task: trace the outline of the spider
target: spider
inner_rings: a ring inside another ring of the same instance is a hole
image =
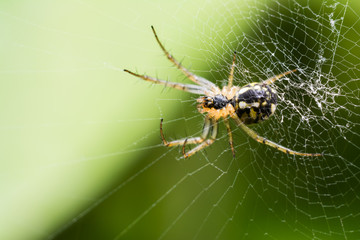
[[[155,39],[166,56],[183,74],[197,85],[191,84],[184,84],[166,81],[145,75],[138,74],[126,69],[124,71],[134,76],[153,83],[160,84],[187,92],[202,95],[197,101],[199,103],[197,107],[200,113],[206,113],[202,133],[199,137],[185,138],[168,142],[165,138],[163,132],[163,118],[160,122],[160,133],[163,144],[168,147],[177,146],[182,145],[182,150],[184,158],[188,158],[197,152],[212,144],[216,140],[218,129],[218,121],[222,118],[227,130],[229,138],[229,142],[233,156],[235,158],[235,152],[232,133],[229,122],[229,118],[232,118],[240,128],[252,138],[260,143],[265,144],[287,154],[305,156],[322,156],[322,154],[316,153],[301,153],[282,146],[265,138],[260,136],[246,125],[255,124],[267,119],[274,114],[277,104],[277,92],[269,86],[281,78],[296,71],[296,69],[288,71],[272,77],[264,81],[251,83],[241,87],[233,86],[233,81],[236,56],[236,52],[234,52],[228,80],[228,84],[221,89],[207,79],[194,74],[184,67],[168,52],[160,41],[153,26],[151,26]],[[199,144],[189,151],[185,153],[185,148],[186,144]]]

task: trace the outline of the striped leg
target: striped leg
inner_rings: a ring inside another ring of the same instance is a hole
[[[232,132],[230,126],[230,124],[228,118],[224,118],[224,122],[227,129],[228,134],[229,138],[229,142],[232,152],[234,159],[235,157],[235,150],[233,145],[233,141]]]
[[[231,117],[235,120],[238,126],[252,138],[260,143],[265,144],[274,148],[278,150],[287,154],[305,156],[322,156],[322,154],[316,153],[301,153],[282,146],[276,143],[266,139],[260,136],[254,131],[248,127],[240,120],[238,116],[234,113]]]
[[[142,79],[146,81],[152,82],[156,84],[164,85],[167,87],[169,87],[196,94],[205,95],[208,90],[205,88],[201,86],[189,84],[184,84],[166,81],[155,78],[149,76],[137,74],[130,71],[126,69],[124,69],[124,71],[132,75]]]
[[[200,144],[191,150],[187,152],[185,152],[185,146],[187,142],[186,140],[183,146],[183,152],[184,158],[187,158],[191,156],[197,152],[207,147],[213,143],[216,139],[217,133],[218,125],[216,120],[212,120],[212,123],[211,134],[210,138],[205,140]]]
[[[234,72],[236,57],[236,52],[234,52],[234,54],[232,64],[230,71],[228,82],[227,88],[230,89],[233,85],[233,80]]]
[[[277,80],[287,75],[296,71],[298,70],[296,69],[292,70],[291,70],[275,76],[268,79],[264,81],[263,80],[263,84],[269,85],[273,83]]]
[[[211,82],[206,79],[196,75],[192,73],[187,69],[180,64],[165,48],[160,41],[153,26],[151,26],[153,32],[156,39],[156,40],[168,59],[180,70],[185,74],[187,78],[188,78],[195,83],[196,83],[212,91],[216,91],[217,87],[214,83]]]
[[[168,147],[176,146],[181,145],[185,146],[185,144],[198,144],[203,142],[206,138],[209,132],[210,127],[210,123],[211,123],[208,117],[206,117],[205,120],[203,128],[203,131],[200,137],[188,138],[181,139],[179,140],[175,140],[170,142],[166,141],[165,137],[164,137],[162,125],[163,123],[163,119],[161,119],[160,126],[160,134],[164,145]]]

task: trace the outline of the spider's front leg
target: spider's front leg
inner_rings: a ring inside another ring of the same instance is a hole
[[[124,71],[134,76],[144,80],[147,81],[157,84],[166,85],[164,86],[174,88],[176,89],[195,94],[202,94],[200,95],[206,94],[207,89],[201,86],[190,84],[184,84],[167,81],[152,77],[145,75],[138,74],[126,69],[124,69]]]
[[[195,83],[196,83],[207,89],[207,90],[216,91],[217,88],[215,84],[206,79],[196,75],[191,72],[180,64],[165,48],[159,39],[155,30],[153,26],[151,26],[153,33],[157,42],[167,58],[180,70],[185,74],[187,78],[188,78]]]

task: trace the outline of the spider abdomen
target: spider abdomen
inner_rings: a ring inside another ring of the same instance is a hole
[[[237,116],[241,119],[243,123],[247,124],[251,124],[260,122],[269,118],[275,111],[277,103],[277,98],[276,91],[269,86],[265,84],[261,83],[251,83],[239,89],[234,98],[232,105],[234,106]]]

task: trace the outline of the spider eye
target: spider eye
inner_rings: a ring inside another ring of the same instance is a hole
[[[229,102],[229,100],[223,95],[216,95],[214,98],[214,108],[216,109],[220,109],[225,107]]]

